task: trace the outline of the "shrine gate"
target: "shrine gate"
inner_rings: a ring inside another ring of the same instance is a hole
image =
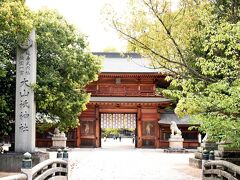
[[[103,68],[97,81],[90,83],[86,88],[87,92],[91,93],[90,101],[87,105],[87,110],[81,113],[79,118],[80,122],[80,126],[72,131],[68,133],[68,146],[73,147],[101,147],[101,126],[109,126],[117,125],[124,128],[124,119],[134,119],[135,123],[131,122],[131,120],[125,122],[127,126],[135,126],[136,130],[136,148],[147,147],[153,147],[155,148],[168,147],[168,139],[170,135],[170,122],[175,121],[182,132],[184,140],[184,147],[188,148],[189,147],[193,148],[198,146],[198,131],[188,131],[189,124],[187,120],[180,121],[173,111],[169,111],[167,107],[172,107],[172,101],[166,98],[161,94],[156,93],[157,88],[167,88],[170,84],[164,80],[166,76],[166,72],[159,72],[151,68],[148,68],[150,62],[135,53],[129,53],[124,56],[120,55],[120,53],[95,53],[95,55],[104,56]],[[40,139],[38,139],[38,145],[43,146]],[[108,119],[111,118],[111,123]]]

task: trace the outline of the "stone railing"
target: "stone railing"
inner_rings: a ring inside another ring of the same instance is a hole
[[[67,179],[67,163],[65,160],[57,159],[48,159],[39,164],[35,166],[31,169],[22,169],[22,173],[27,174],[27,176],[28,180],[33,179],[37,180],[50,179]]]
[[[49,159],[42,162],[33,167],[32,168],[32,163],[31,154],[29,153],[25,153],[24,156],[22,163],[21,173],[1,178],[1,180],[30,180],[34,179],[35,180],[54,179],[67,180],[68,178],[68,154],[66,150],[62,153],[60,148],[57,154],[57,158],[55,159]]]
[[[19,174],[21,173],[13,175],[0,178],[2,180],[27,180],[27,175],[25,174]]]
[[[205,180],[222,179],[235,180],[239,180],[240,178],[240,166],[238,166],[232,163],[226,161],[218,160],[211,160],[213,161],[208,161],[204,162],[203,167],[203,174],[202,179]]]

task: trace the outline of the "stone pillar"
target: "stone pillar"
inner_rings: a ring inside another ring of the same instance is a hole
[[[16,110],[15,119],[15,152],[35,152],[35,118],[36,110],[34,98],[34,92],[31,86],[36,83],[36,62],[37,56],[35,36],[35,31],[33,30],[30,35],[28,39],[25,43],[20,45],[17,49],[16,68],[16,102],[15,106]]]

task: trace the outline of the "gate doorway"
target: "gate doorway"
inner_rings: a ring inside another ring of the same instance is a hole
[[[135,148],[137,145],[136,139],[137,131],[137,114],[133,113],[100,113],[100,140],[100,147],[105,148]]]

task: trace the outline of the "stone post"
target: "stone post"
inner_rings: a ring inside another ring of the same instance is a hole
[[[57,152],[57,158],[63,158],[63,156],[62,149],[58,149]]]
[[[63,158],[64,160],[68,160],[68,150],[65,148],[63,151]]]
[[[215,158],[214,151],[210,151],[209,154],[209,160],[215,160]]]
[[[32,157],[30,153],[27,152],[23,155],[24,157],[22,161],[22,165],[21,172],[27,175],[27,180],[33,179],[32,176]]]
[[[30,153],[26,152],[24,155],[24,157],[22,161],[22,168],[25,169],[31,169],[32,167],[32,157]]]
[[[37,57],[35,35],[35,31],[33,30],[30,35],[28,39],[25,43],[20,45],[17,49],[16,72],[16,99],[15,130],[15,152],[30,152],[30,153],[35,151],[35,119],[36,109],[34,99],[34,92],[31,86],[36,83],[36,61]]]

